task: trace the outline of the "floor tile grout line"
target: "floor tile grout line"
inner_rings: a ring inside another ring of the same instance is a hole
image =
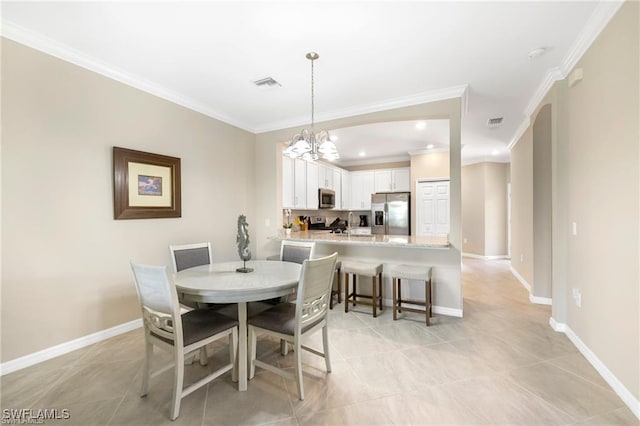
[[[617,396],[617,395],[609,385],[603,386],[573,371],[567,369],[561,366],[554,364],[552,361],[568,356],[568,355],[552,358],[551,358],[542,362],[550,364],[555,367],[560,369],[580,379],[596,386],[604,390],[608,391]],[[625,406],[623,401],[621,399],[621,403]]]

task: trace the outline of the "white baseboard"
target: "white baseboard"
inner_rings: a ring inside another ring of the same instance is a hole
[[[497,255],[487,256],[470,253],[467,253],[463,252],[462,255],[464,257],[474,258],[486,260],[508,259],[511,258],[507,255]]]
[[[510,271],[529,293],[529,299],[531,303],[537,304],[548,305],[552,305],[552,298],[548,298],[535,296],[531,293],[531,285],[510,265]]]
[[[547,298],[534,296],[530,293],[529,298],[530,302],[536,304],[548,305],[552,305],[552,298]]]
[[[567,336],[580,352],[596,370],[622,400],[637,418],[640,419],[640,402],[625,386],[587,346],[571,329],[566,323],[558,323],[551,317],[549,322],[551,326],[555,331],[562,332]]]
[[[76,350],[107,339],[126,332],[142,327],[142,319],[138,319],[104,330],[64,343],[0,364],[0,376],[14,372],[36,364]]]
[[[553,330],[557,332],[563,332],[563,334],[566,330],[566,324],[564,323],[559,323],[552,317],[549,318],[549,323]]]

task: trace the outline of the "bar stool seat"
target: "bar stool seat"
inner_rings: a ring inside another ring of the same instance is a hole
[[[425,314],[426,318],[426,325],[430,326],[430,318],[432,314],[432,267],[413,265],[395,265],[389,268],[389,274],[392,278],[393,298],[393,319],[397,320],[397,313],[404,311]],[[425,281],[425,300],[407,299],[403,299],[401,295],[401,279]],[[424,309],[420,309],[406,306],[408,304],[420,306],[424,306]]]
[[[337,279],[337,285],[335,291],[332,286],[330,297],[330,309],[333,309],[334,301],[334,296],[337,296],[337,303],[341,303],[342,299],[341,295],[342,289],[341,280],[341,274],[342,262],[338,260],[335,266],[335,275]]]
[[[377,317],[377,306],[381,310],[383,309],[382,282],[382,277],[383,265],[381,264],[352,261],[344,261],[342,264],[342,270],[345,275],[345,312],[348,312],[349,306],[351,302],[354,306],[358,304],[372,306],[373,317]],[[357,275],[372,277],[372,290],[370,295],[359,294],[357,291]],[[353,275],[353,292],[349,294],[349,284],[351,275]],[[363,299],[371,299],[369,300],[361,300]]]

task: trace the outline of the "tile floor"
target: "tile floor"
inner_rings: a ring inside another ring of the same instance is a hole
[[[330,314],[330,339],[333,373],[326,374],[323,360],[305,352],[303,369],[306,400],[298,401],[295,383],[259,368],[247,392],[238,392],[228,373],[183,400],[180,417],[173,423],[168,420],[172,373],[168,372],[151,384],[147,398],[138,397],[144,340],[139,329],[1,378],[1,408],[67,408],[71,419],[53,422],[65,425],[314,425],[424,425],[523,424],[540,425],[569,424],[616,425],[639,424],[637,419],[563,334],[554,332],[549,326],[550,307],[530,304],[526,292],[510,273],[507,262],[464,259],[464,318],[436,316],[428,329],[417,314],[406,314],[403,320],[393,321],[390,307],[376,319],[364,311],[345,314],[340,304]],[[279,345],[276,340],[260,340],[259,357],[292,368],[292,355],[283,357],[277,353]],[[210,348],[210,366],[226,360],[226,347],[219,343]],[[194,363],[186,368],[187,381],[195,381],[207,368]],[[320,347],[319,333],[311,338],[310,345]]]

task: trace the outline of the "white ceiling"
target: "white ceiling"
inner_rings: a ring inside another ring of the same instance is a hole
[[[316,96],[316,121],[409,105],[462,93],[466,112],[462,124],[463,162],[468,163],[481,160],[508,161],[507,146],[523,129],[532,105],[536,105],[553,81],[564,76],[619,6],[609,2],[398,2],[290,2],[153,2],[2,2],[3,35],[255,133],[296,125],[305,126],[310,122],[310,65],[304,54],[315,50],[321,57],[315,64]],[[369,143],[368,152],[387,157],[407,156],[407,150],[421,150],[430,137],[441,135],[437,124],[417,136],[413,123],[396,123],[392,125],[336,130],[342,163],[358,161],[359,144]],[[270,76],[281,84],[280,88],[258,89],[251,81]],[[505,117],[502,127],[488,130],[486,120],[493,117]],[[544,46],[545,54],[531,61],[529,51]]]

